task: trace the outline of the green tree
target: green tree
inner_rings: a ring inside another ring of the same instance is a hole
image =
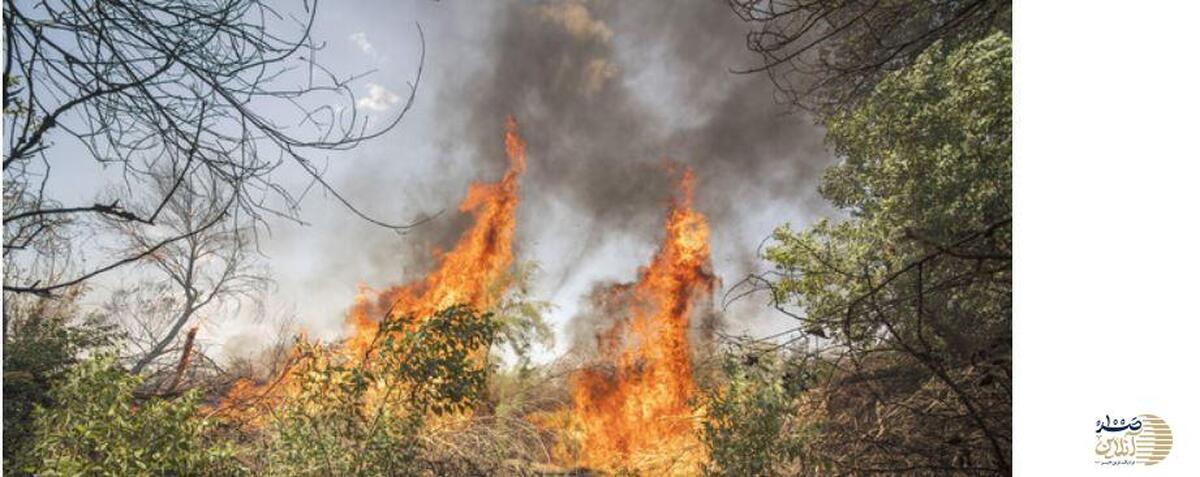
[[[885,76],[859,108],[834,115],[827,121],[830,141],[843,162],[827,171],[820,191],[851,217],[840,222],[824,220],[799,233],[785,226],[777,230],[766,257],[777,265],[777,278],[766,281],[780,307],[795,306],[804,331],[829,338],[830,356],[837,358],[838,369],[824,385],[826,430],[819,440],[831,459],[844,470],[929,473],[960,471],[1008,473],[1011,451],[1011,41],[1004,33],[954,47],[935,42],[905,69]]]
[[[761,64],[743,71],[749,73],[765,73],[775,86],[778,98],[796,107],[815,111],[823,115],[840,113],[857,108],[883,78],[912,64],[935,42],[951,47],[975,42],[998,30],[1011,34],[1012,0],[947,0],[943,1],[893,0],[857,1],[835,0],[726,0],[736,15],[751,28],[746,37],[747,48],[761,57]]]

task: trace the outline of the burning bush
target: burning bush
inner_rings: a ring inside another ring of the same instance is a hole
[[[320,345],[301,345],[300,359],[293,371],[297,391],[275,411],[266,433],[262,469],[268,475],[408,475],[449,465],[469,464],[469,460],[449,463],[422,459],[427,436],[423,431],[428,418],[437,419],[468,412],[481,399],[489,370],[487,362],[476,357],[476,350],[489,348],[495,341],[497,326],[488,314],[479,314],[464,307],[452,307],[423,320],[389,318],[380,325],[377,338],[367,345],[367,359],[347,361],[344,356]]]

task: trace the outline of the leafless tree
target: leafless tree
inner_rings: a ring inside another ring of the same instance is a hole
[[[257,297],[268,282],[251,249],[249,225],[237,213],[227,213],[232,191],[218,178],[212,177],[203,171],[191,174],[185,182],[176,182],[179,171],[167,168],[151,171],[156,183],[155,193],[141,202],[129,205],[128,211],[135,214],[146,214],[159,205],[162,197],[168,196],[159,213],[158,227],[149,228],[124,220],[108,218],[107,225],[120,239],[121,249],[146,250],[167,237],[184,237],[161,247],[142,261],[149,274],[135,286],[113,294],[106,311],[126,325],[130,344],[134,349],[131,371],[138,374],[172,351],[182,331],[206,310],[218,310],[225,306],[236,307]]]
[[[56,0],[32,2],[4,0],[4,64],[3,91],[6,140],[4,155],[4,258],[24,264],[28,277],[5,279],[4,292],[47,295],[125,265],[156,256],[166,247],[186,246],[190,236],[213,228],[229,214],[239,214],[257,231],[268,216],[300,221],[299,204],[311,189],[323,190],[366,221],[398,231],[416,225],[378,220],[349,202],[325,180],[317,155],[351,148],[393,129],[412,105],[424,61],[424,40],[421,34],[421,57],[407,99],[394,116],[377,122],[359,111],[351,85],[359,76],[342,77],[314,61],[321,47],[310,35],[316,16],[316,2],[303,1],[287,12],[274,2],[254,0]],[[124,222],[127,227],[145,229],[143,247],[82,272],[66,266],[81,252],[70,248],[85,228],[99,219]],[[194,175],[203,173],[230,192],[220,212],[178,234],[161,234],[167,208]],[[46,186],[53,168],[67,168],[80,161],[94,161],[119,176],[117,194],[96,203],[69,203]],[[173,170],[173,180],[156,205],[139,211],[127,206],[162,186],[152,171]],[[306,174],[310,182],[290,188],[275,179],[274,172],[288,166]]]
[[[934,42],[944,40],[951,43],[978,38],[998,29],[1011,32],[1011,0],[727,0],[734,12],[753,28],[746,36],[747,49],[761,56],[762,64],[737,71],[743,73],[766,73],[775,85],[780,102],[803,109],[824,112],[853,108],[884,74],[902,68]]]

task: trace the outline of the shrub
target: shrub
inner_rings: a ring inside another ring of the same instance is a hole
[[[5,327],[3,353],[3,416],[3,457],[5,470],[16,470],[16,457],[29,453],[32,437],[33,412],[36,406],[52,406],[51,390],[58,384],[86,350],[111,343],[114,334],[93,315],[78,321],[79,312],[76,302],[83,290],[73,289],[60,296],[53,298],[6,296],[4,313]]]
[[[452,307],[418,323],[408,319],[387,320],[380,325],[379,337],[366,356],[347,356],[334,349],[313,344],[300,344],[298,364],[290,371],[296,393],[283,402],[267,429],[263,459],[263,473],[270,475],[408,475],[429,470],[439,474],[461,470],[442,468],[455,463],[435,462],[422,458],[427,420],[468,411],[482,396],[489,371],[486,354],[496,337],[497,325],[489,314],[478,314],[464,307]]]
[[[704,474],[713,476],[778,475],[797,454],[799,447],[795,437],[789,435],[788,420],[793,413],[792,396],[781,371],[783,365],[773,353],[753,353],[742,356],[728,352],[723,357],[722,367],[727,382],[705,391],[700,403],[707,414],[702,426],[701,439],[709,453],[709,462],[705,465]]]
[[[134,393],[141,379],[118,368],[113,357],[106,354],[81,362],[51,392],[53,407],[39,407],[34,410],[32,450],[21,469],[39,475],[237,475],[244,469],[236,458],[236,450],[231,444],[209,440],[214,422],[197,416],[198,392],[187,392],[177,399],[152,398],[138,401]]]

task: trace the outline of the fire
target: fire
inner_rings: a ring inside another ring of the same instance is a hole
[[[513,263],[512,244],[515,227],[515,213],[519,201],[517,180],[525,167],[526,144],[518,134],[516,120],[510,116],[506,121],[505,144],[509,167],[500,182],[472,184],[459,207],[459,212],[471,214],[475,220],[473,226],[464,233],[450,251],[441,256],[438,268],[419,281],[393,287],[378,293],[373,301],[366,296],[371,291],[363,290],[347,318],[354,331],[346,344],[348,349],[361,352],[369,346],[377,330],[377,319],[389,313],[394,317],[425,317],[454,305],[468,305],[481,311],[491,307],[499,292],[495,287],[504,273]]]
[[[637,282],[610,290],[623,304],[613,326],[597,337],[600,364],[573,374],[569,380],[572,405],[563,418],[568,439],[579,446],[571,452],[560,446],[558,456],[586,467],[611,470],[628,469],[642,473],[695,474],[704,458],[694,423],[696,415],[689,403],[696,393],[688,339],[691,317],[702,301],[711,297],[714,280],[710,272],[709,230],[704,216],[692,209],[694,175],[687,169],[682,176],[666,221],[664,241],[648,266],[640,269]],[[480,310],[490,309],[503,292],[505,273],[513,263],[512,246],[519,189],[518,179],[525,167],[525,143],[518,135],[516,122],[510,117],[506,122],[505,143],[509,166],[499,182],[472,184],[458,209],[475,220],[449,251],[438,256],[438,267],[420,280],[377,291],[362,289],[346,318],[352,334],[336,350],[340,359],[366,360],[379,329],[379,321],[386,317],[418,320],[454,305],[467,305]],[[258,423],[268,410],[297,391],[286,368],[279,377],[262,386],[245,379],[236,384],[221,406],[243,416],[242,422]],[[293,350],[292,360],[300,358],[299,346]]]
[[[453,305],[466,305],[478,310],[488,310],[503,291],[502,278],[513,262],[512,244],[515,226],[515,215],[519,200],[518,178],[525,169],[526,144],[518,133],[516,120],[510,116],[505,122],[505,147],[509,166],[500,181],[489,183],[472,183],[458,210],[474,217],[473,225],[462,234],[454,247],[438,257],[439,266],[422,279],[376,292],[362,287],[347,317],[351,333],[338,350],[349,359],[363,359],[379,329],[379,321],[390,314],[392,318],[422,319]],[[220,406],[233,414],[249,414],[243,422],[255,422],[260,414],[251,410],[272,407],[280,400],[294,391],[286,365],[283,374],[262,386],[245,379],[236,383]],[[297,350],[293,350],[291,360],[297,359]]]
[[[709,231],[704,216],[692,209],[693,173],[688,169],[683,175],[665,225],[665,239],[649,265],[640,270],[638,281],[630,287],[617,287],[613,292],[628,295],[628,314],[597,338],[601,361],[608,366],[593,366],[571,376],[572,409],[567,419],[569,432],[578,442],[577,463],[585,467],[605,469],[631,468],[641,473],[695,474],[703,457],[694,426],[694,414],[688,402],[696,392],[689,352],[688,334],[690,317],[699,300],[711,296],[714,281],[710,273]]]

